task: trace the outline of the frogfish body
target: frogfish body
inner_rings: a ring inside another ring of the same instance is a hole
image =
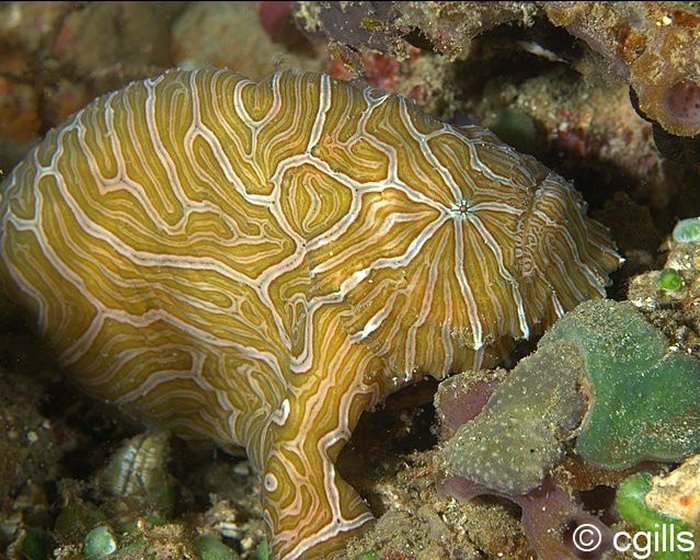
[[[569,184],[529,156],[520,155],[481,127],[456,128],[431,118],[404,98],[307,73],[281,72],[257,83],[228,70],[170,71],[100,98],[44,138],[3,182],[0,212],[0,275],[6,291],[25,308],[68,376],[90,395],[111,402],[132,415],[181,435],[209,438],[224,448],[244,447],[260,478],[274,557],[287,560],[331,557],[372,515],[354,489],[338,476],[333,463],[362,413],[394,391],[429,374],[435,376],[496,363],[512,342],[540,331],[582,300],[603,295],[608,273],[620,262],[604,227],[587,217],[580,196]]]

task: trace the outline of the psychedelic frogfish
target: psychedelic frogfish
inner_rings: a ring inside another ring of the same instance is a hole
[[[0,278],[9,295],[22,305],[66,373],[89,395],[111,402],[135,417],[183,435],[207,438],[228,449],[244,447],[259,476],[273,557],[286,560],[332,557],[373,516],[357,492],[337,474],[333,464],[361,415],[395,390],[424,378],[495,364],[516,340],[541,331],[582,300],[601,296],[619,258],[605,228],[586,216],[586,207],[572,186],[531,157],[518,154],[480,126],[456,128],[431,117],[402,97],[337,81],[325,75],[284,71],[257,83],[226,69],[188,71],[174,70],[101,97],[48,134],[1,184],[0,229]]]

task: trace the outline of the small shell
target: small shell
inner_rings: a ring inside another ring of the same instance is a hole
[[[135,498],[153,509],[166,515],[172,512],[174,504],[174,487],[173,480],[166,469],[169,456],[169,434],[165,431],[156,431],[138,435],[125,441],[119,449],[113,453],[108,462],[98,475],[99,485],[105,493],[112,496]]]

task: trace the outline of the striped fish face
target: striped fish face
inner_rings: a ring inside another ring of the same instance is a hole
[[[608,273],[618,266],[618,258],[604,228],[587,217],[579,195],[564,181],[528,156],[519,155],[480,127],[457,129],[427,116],[403,98],[330,80],[329,76],[283,72],[257,83],[226,70],[172,71],[98,99],[44,139],[3,182],[0,209],[0,280],[14,299],[21,303],[69,376],[89,394],[114,403],[148,423],[166,426],[179,434],[209,438],[225,448],[244,446],[263,483],[263,504],[275,555],[283,559],[327,558],[342,547],[342,539],[373,518],[357,494],[334,470],[334,461],[362,413],[394,390],[428,373],[436,376],[497,361],[512,341],[542,329],[585,298],[602,296]]]
[[[585,216],[585,204],[569,183],[530,157],[519,154],[482,127],[455,128],[428,117],[405,99],[365,89],[357,136],[336,141],[329,130],[317,152],[323,160],[339,144],[362,144],[361,156],[368,159],[364,173],[374,173],[368,182],[355,186],[355,198],[350,190],[343,235],[314,248],[307,254],[315,291],[322,294],[338,293],[347,306],[343,313],[350,339],[366,345],[381,358],[399,386],[427,373],[440,377],[452,372],[494,364],[512,348],[512,342],[538,332],[586,298],[604,296],[607,276],[620,262],[604,227]]]

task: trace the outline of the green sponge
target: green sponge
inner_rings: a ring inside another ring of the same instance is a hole
[[[606,468],[626,468],[646,459],[677,461],[700,450],[700,362],[686,355],[669,351],[666,339],[660,331],[647,322],[632,304],[603,300],[591,300],[582,304],[556,324],[541,340],[540,347],[561,342],[575,342],[584,356],[585,373],[592,395],[591,407],[577,439],[576,449],[586,459]]]
[[[460,427],[444,447],[443,452],[452,472],[484,486],[512,495],[522,494],[536,488],[561,455],[564,441],[577,436],[575,450],[591,463],[608,468],[625,468],[647,459],[677,461],[700,450],[700,362],[683,354],[669,352],[665,338],[630,304],[604,300],[591,300],[582,304],[557,323],[541,340],[535,353],[521,362],[494,392],[480,414]]]

